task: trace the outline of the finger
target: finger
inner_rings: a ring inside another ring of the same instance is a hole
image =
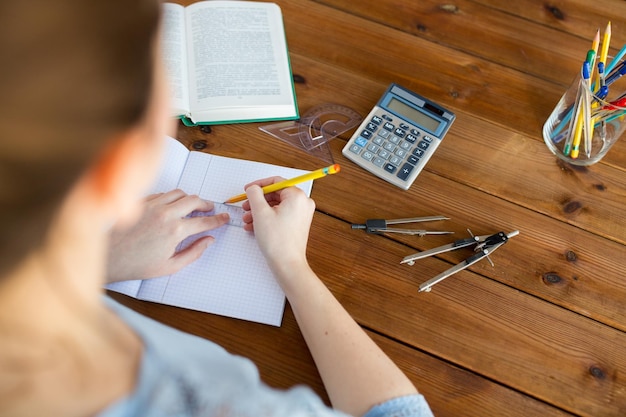
[[[248,188],[253,185],[257,185],[261,187],[265,187],[265,186],[280,182],[285,180],[285,178],[279,176],[275,176],[255,181],[244,186],[246,192]],[[277,192],[265,194],[265,200],[273,206],[277,204],[281,201],[278,193]],[[251,210],[249,200],[247,200],[242,204],[242,208],[247,211]]]
[[[296,198],[300,196],[301,195],[306,195],[303,190],[298,187],[294,186],[290,187],[288,187],[283,189],[276,192],[278,194],[277,197],[279,201],[283,201],[286,199]]]
[[[214,206],[213,202],[201,199],[198,195],[187,195],[169,204],[175,209],[176,217],[184,217],[193,211],[208,212],[213,210]]]
[[[269,207],[262,190],[258,184],[253,184],[246,189],[246,193],[248,198],[248,202],[250,207],[250,210],[255,211],[260,211]]]
[[[211,216],[202,216],[189,218],[185,219],[185,225],[184,230],[181,230],[183,238],[189,236],[216,229],[228,223],[230,217],[228,213],[221,213]]]
[[[146,197],[145,197],[144,201],[147,202],[154,200],[158,198],[164,194],[162,193],[154,193],[156,194],[152,194]]]
[[[160,203],[165,204],[169,204],[178,200],[188,195],[183,191],[179,189],[175,189],[167,192],[156,195],[155,200],[159,200]]]
[[[280,191],[275,192],[267,194],[263,194],[266,201],[270,206],[274,206],[279,204],[281,201],[280,195]],[[246,200],[242,205],[242,209],[247,212],[251,210],[249,200]]]
[[[273,184],[279,182],[283,181],[286,179],[284,177],[276,176],[272,176],[274,177],[270,177],[262,179],[257,180],[247,184],[243,187],[245,191],[249,186],[253,185],[257,185],[261,187],[262,187]]]
[[[215,238],[211,236],[206,236],[198,239],[184,249],[176,253],[170,260],[170,274],[176,272],[200,258],[200,257],[207,248],[215,242]]]

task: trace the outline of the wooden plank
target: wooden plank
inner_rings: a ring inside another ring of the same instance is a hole
[[[494,62],[560,85],[565,89],[575,73],[580,70],[580,65],[595,33],[590,31],[587,37],[577,37],[563,31],[513,15],[507,11],[503,11],[468,0],[463,0],[447,3],[431,0],[415,2],[396,0],[384,2],[369,0],[354,3],[348,0],[321,0],[320,3],[408,33],[414,36],[480,57],[487,61]]]
[[[616,50],[626,43],[626,2],[619,0],[605,0],[593,2],[582,0],[561,0],[554,2],[539,2],[532,0],[503,1],[499,0],[473,0],[473,1],[530,21],[537,22],[568,33],[574,34],[584,39],[592,39],[597,29],[604,30],[608,21],[612,22],[613,30],[611,46]]]

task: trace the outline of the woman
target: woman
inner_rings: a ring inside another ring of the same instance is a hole
[[[136,198],[149,186],[160,161],[162,138],[169,128],[166,87],[158,54],[158,3],[153,0],[58,0],[16,0],[0,4],[0,139],[1,258],[0,263],[0,416],[263,416],[400,415],[430,415],[430,410],[413,385],[348,315],[309,267],[304,253],[315,203],[294,187],[264,197],[260,187],[277,179],[262,180],[247,187],[246,228],[252,231],[288,299],[319,370],[335,410],[329,409],[307,388],[276,391],[261,384],[253,364],[242,358],[234,357],[215,344],[158,324],[102,296],[106,274],[116,279],[145,278],[178,270],[192,261],[213,242],[210,237],[199,240],[184,252],[174,253],[175,245],[189,235],[217,228],[228,220],[221,216],[182,219],[193,210],[211,210],[211,204],[177,190],[140,201]]]

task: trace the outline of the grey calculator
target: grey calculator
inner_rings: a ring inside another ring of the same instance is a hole
[[[427,99],[393,82],[368,115],[357,129],[342,151],[343,155],[371,173],[405,190],[409,188],[437,148],[455,119],[454,113]]]

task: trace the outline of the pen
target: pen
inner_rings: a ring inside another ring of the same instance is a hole
[[[626,45],[624,45],[611,61],[610,63],[606,65],[606,73],[610,73],[614,68],[622,59],[626,53]]]
[[[626,61],[625,61],[620,64],[619,64],[607,77],[605,73],[606,80],[605,83],[608,87],[610,85],[619,78],[626,74]]]
[[[263,193],[266,194],[284,189],[308,181],[314,180],[323,177],[327,175],[334,174],[340,171],[340,167],[337,163],[300,176],[282,181],[262,187]],[[233,197],[232,197],[225,201],[225,203],[234,203],[246,200],[248,196],[244,193]]]
[[[600,82],[600,88],[598,91],[599,93],[603,93],[603,90],[608,90],[608,87],[606,86],[605,73],[605,67],[603,63],[599,61],[598,66],[598,70]],[[606,122],[601,120],[601,138],[604,143],[606,139]],[[589,156],[590,149],[588,149],[588,158]],[[609,91],[606,91],[607,96]]]

